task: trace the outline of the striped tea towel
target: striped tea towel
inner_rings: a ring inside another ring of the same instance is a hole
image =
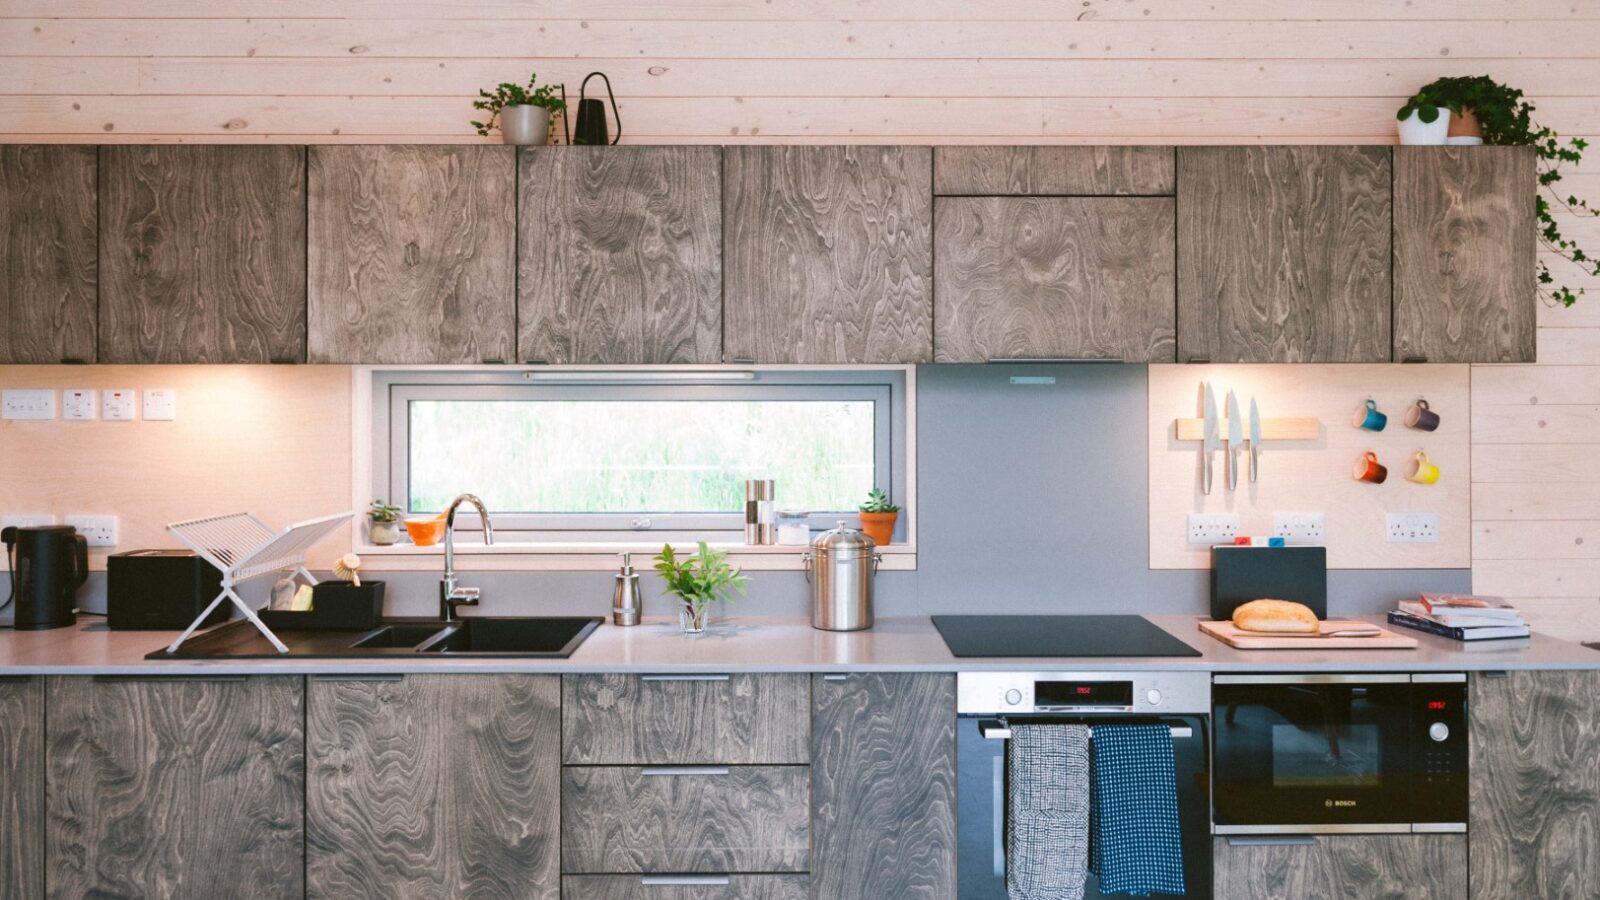
[[[1008,781],[1006,828],[1006,881],[1009,900],[1082,900],[1086,888],[1090,794],[1089,727],[1077,725],[1015,725],[1007,747]]]
[[[1185,892],[1173,744],[1169,725],[1098,725],[1092,729],[1094,802],[1092,818],[1091,867],[1098,877],[1100,891],[1107,895],[1124,893],[1141,896],[1156,892],[1182,896]]]

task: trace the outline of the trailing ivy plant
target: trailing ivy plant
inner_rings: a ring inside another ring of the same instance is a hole
[[[561,85],[538,85],[536,72],[531,72],[528,84],[524,86],[512,83],[500,83],[493,92],[479,89],[479,100],[473,102],[473,108],[491,113],[486,121],[474,121],[470,123],[480,136],[488,136],[492,128],[496,127],[501,112],[504,108],[516,106],[535,106],[550,110],[552,132],[554,128],[555,115],[566,108],[566,101],[556,94]]]
[[[1553,212],[1558,210],[1583,215],[1600,215],[1575,194],[1562,197],[1556,188],[1562,177],[1561,166],[1580,162],[1588,142],[1578,137],[1564,139],[1557,133],[1533,120],[1534,106],[1523,99],[1523,91],[1505,86],[1485,76],[1443,77],[1423,87],[1401,107],[1396,118],[1405,119],[1414,111],[1425,123],[1437,120],[1436,107],[1446,107],[1459,116],[1469,109],[1478,119],[1485,144],[1533,146],[1540,162],[1536,206],[1541,241],[1551,251],[1577,265],[1583,273],[1600,277],[1600,261],[1587,254],[1576,242],[1563,234]],[[1557,284],[1547,264],[1541,261],[1537,269],[1540,295],[1549,302],[1571,306],[1586,291]]]

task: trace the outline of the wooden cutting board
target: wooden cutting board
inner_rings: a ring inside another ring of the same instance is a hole
[[[1348,649],[1415,649],[1418,645],[1418,640],[1363,621],[1331,619],[1321,622],[1321,631],[1326,632],[1358,627],[1365,628],[1378,627],[1379,634],[1368,637],[1330,637],[1300,636],[1243,631],[1227,621],[1203,621],[1199,623],[1200,630],[1234,648],[1256,650],[1286,649],[1309,650]]]

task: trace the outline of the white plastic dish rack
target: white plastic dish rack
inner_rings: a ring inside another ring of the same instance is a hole
[[[173,654],[224,599],[228,599],[282,655],[289,650],[234,591],[236,585],[259,576],[291,570],[313,586],[318,580],[305,568],[305,554],[315,544],[354,515],[353,510],[291,525],[281,531],[276,531],[247,512],[219,515],[169,524],[167,529],[181,542],[221,571],[221,592],[166,650]]]

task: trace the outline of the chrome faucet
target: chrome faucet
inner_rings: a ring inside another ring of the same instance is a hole
[[[440,619],[447,622],[456,620],[455,608],[462,605],[475,606],[479,604],[481,593],[480,588],[458,586],[454,569],[453,550],[454,519],[458,507],[464,502],[469,503],[476,509],[483,526],[485,544],[493,545],[493,529],[489,515],[482,501],[473,494],[465,493],[456,497],[450,504],[445,515],[444,550],[444,573],[440,585]]]

